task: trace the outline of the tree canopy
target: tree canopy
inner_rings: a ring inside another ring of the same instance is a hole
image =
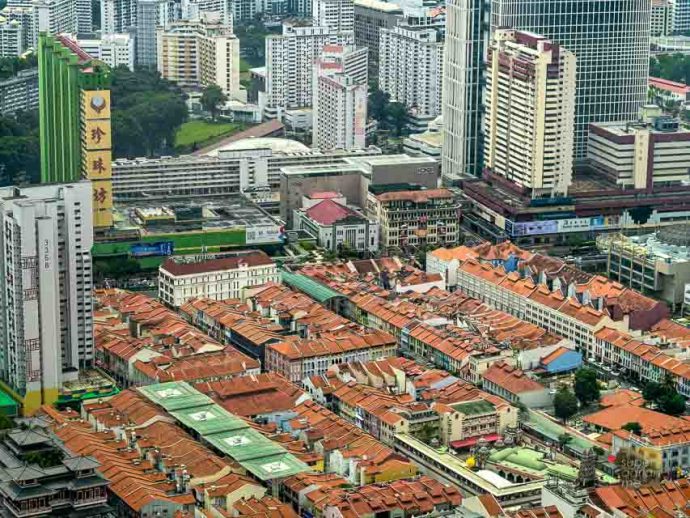
[[[567,386],[563,385],[559,389],[554,398],[554,409],[556,417],[557,417],[565,422],[577,412],[578,408],[578,400],[575,395]]]
[[[402,134],[406,127],[408,114],[406,107],[402,103],[396,102],[391,102],[389,94],[379,89],[374,89],[369,93],[368,100],[368,116],[378,121],[379,125],[379,129],[392,131],[397,135]]]
[[[637,422],[629,422],[622,426],[623,431],[624,430],[629,431],[636,435],[641,435],[642,433],[642,426]]]
[[[111,91],[113,108],[112,116],[114,153],[116,157],[150,156],[163,152],[174,145],[174,136],[177,130],[187,118],[188,114],[183,93],[176,85],[160,77],[159,73],[153,70],[143,69],[132,72],[125,67],[119,67],[113,70]]]
[[[30,112],[18,112],[14,115],[0,116],[0,185],[19,185],[38,182],[40,175],[40,154],[39,131],[38,112],[35,110]]]
[[[217,84],[211,84],[203,89],[200,102],[205,111],[209,112],[211,115],[213,120],[215,120],[217,115],[219,106],[227,102],[228,98]]]
[[[681,415],[685,410],[686,403],[685,399],[676,389],[672,378],[666,378],[662,383],[652,382],[647,383],[643,388],[643,396],[648,402],[652,402],[656,404],[659,411],[671,415]]]
[[[672,54],[661,54],[651,57],[650,62],[650,76],[657,77],[686,84],[690,83],[690,56],[678,53]]]
[[[19,71],[32,68],[36,68],[38,65],[38,59],[36,54],[31,53],[24,57],[10,57],[0,58],[0,79],[6,79],[16,75]],[[0,0],[0,4],[3,2]]]
[[[577,398],[583,406],[599,400],[600,394],[597,378],[597,374],[594,370],[587,368],[581,368],[575,373],[574,392]]]

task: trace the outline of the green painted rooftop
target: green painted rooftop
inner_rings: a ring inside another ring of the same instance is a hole
[[[301,274],[297,274],[283,270],[281,270],[281,281],[291,287],[304,293],[315,300],[322,303],[336,297],[342,297],[341,294],[315,281],[309,277]]]
[[[531,471],[541,473],[547,469],[547,464],[543,462],[544,454],[541,452],[527,448],[513,447],[499,450],[490,455],[490,461],[503,464],[511,465]]]
[[[186,427],[195,431],[201,438],[221,452],[236,461],[257,478],[262,481],[285,477],[310,470],[309,466],[290,453],[280,444],[269,439],[259,432],[250,427],[248,422],[224,409],[186,382],[172,382],[162,384],[150,385],[139,388],[140,392],[151,401],[161,406]]]
[[[283,453],[286,451],[275,442],[268,440],[259,432],[250,428],[247,428],[224,432],[212,435],[207,440],[220,451],[240,462],[274,455]]]
[[[171,412],[171,415],[188,427],[193,429],[201,435],[205,436],[238,429],[248,428],[249,425],[243,420],[236,417],[215,403],[196,407],[186,408],[179,411]]]
[[[454,404],[450,406],[455,410],[466,415],[477,415],[491,413],[495,412],[495,406],[489,402],[484,400],[476,400],[478,401],[473,401]]]
[[[167,411],[172,412],[188,408],[193,408],[213,404],[213,400],[195,389],[186,382],[170,382],[166,383],[144,386],[138,389],[141,393],[153,402],[161,406]]]

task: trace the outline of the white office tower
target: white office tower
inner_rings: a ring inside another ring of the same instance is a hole
[[[573,53],[541,36],[513,30],[496,30],[489,49],[486,76],[484,146],[485,167],[489,172],[503,177],[525,190],[534,198],[566,196],[572,178],[573,156],[574,105],[576,78],[576,59]]]
[[[123,33],[136,26],[137,0],[101,0],[101,32],[105,34],[112,33]]]
[[[354,35],[352,31],[336,32],[325,27],[305,26],[293,23],[284,23],[282,35],[274,35],[266,37],[266,86],[265,115],[270,118],[282,118],[286,109],[302,108],[311,106],[313,98],[313,65],[325,45],[350,46],[354,44]]]
[[[312,5],[312,10],[313,24],[316,26],[327,27],[336,31],[354,31],[354,0],[313,0]]]
[[[19,57],[25,50],[24,29],[20,21],[16,20],[8,20],[0,14],[0,58]]]
[[[55,402],[64,372],[89,366],[93,363],[92,279],[91,261],[92,233],[91,183],[85,181],[71,184],[52,184],[24,188],[6,187],[0,189],[0,221],[3,231],[0,235],[0,263],[3,273],[0,278],[0,378],[24,399],[24,411],[30,411],[42,404]]]
[[[239,60],[239,40],[234,34],[231,26],[220,23],[221,14],[216,12],[202,13],[201,19],[177,21],[171,24],[168,29],[159,29],[157,35],[158,69],[163,77],[175,82],[182,87],[196,88],[217,84],[229,98],[240,98]]]
[[[314,65],[314,80],[312,109],[313,121],[313,147],[324,151],[338,149],[351,150],[364,148],[366,144],[367,100],[367,89],[368,49],[364,47],[359,48],[330,45],[324,48],[321,55]]]
[[[216,13],[220,15],[222,23],[231,27],[233,24],[232,10],[233,10],[233,0],[181,0],[181,19],[192,20],[201,18],[203,13]]]
[[[463,176],[480,174],[483,162],[482,155],[482,119],[483,115],[482,94],[483,96],[485,51],[488,44],[489,33],[488,29],[490,9],[489,0],[448,0],[446,6],[446,25],[442,95],[443,132],[442,173],[445,181],[452,182]]]
[[[136,35],[135,39],[136,55],[136,63],[138,66],[155,68],[157,63],[157,30],[159,27],[166,28],[173,22],[179,18],[179,5],[173,0],[137,0],[136,19]]]
[[[417,26],[402,25],[380,30],[379,61],[379,88],[390,95],[392,101],[396,101],[405,105],[422,132],[427,128],[429,122],[441,114],[443,47],[442,37],[436,28]]]
[[[572,52],[577,56],[577,71],[575,137],[575,159],[585,159],[589,124],[610,121],[635,120],[639,109],[647,100],[650,45],[650,0],[618,0],[603,3],[599,0],[492,0],[491,21],[492,30],[508,27],[540,34]]]
[[[135,49],[134,38],[129,34],[103,34],[99,37],[93,37],[70,35],[70,38],[76,41],[81,48],[91,56],[102,61],[112,68],[120,66],[124,66],[133,71],[135,62]]]
[[[92,0],[76,0],[77,20],[77,31],[80,33],[90,33],[93,29],[93,7]]]
[[[2,12],[2,16],[10,20],[17,20],[22,23],[26,47],[38,48],[38,36],[40,32],[46,32],[50,34],[56,34],[64,32],[75,33],[78,29],[78,23],[77,8],[79,4],[77,0],[7,0],[7,6]]]

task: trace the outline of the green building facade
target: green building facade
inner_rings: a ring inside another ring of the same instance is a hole
[[[41,160],[41,183],[71,182],[78,181],[81,177],[82,146],[81,141],[81,90],[108,89],[110,82],[110,70],[106,65],[93,59],[70,40],[61,36],[49,36],[43,33],[39,36],[39,105]]]

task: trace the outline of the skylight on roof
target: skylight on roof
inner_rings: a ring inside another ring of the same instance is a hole
[[[272,474],[281,472],[289,469],[289,465],[281,461],[276,461],[261,465],[261,468],[266,472]]]
[[[222,439],[226,444],[232,447],[251,444],[253,442],[249,438],[244,435],[236,435],[238,436],[229,437]]]
[[[161,399],[172,397],[180,396],[183,394],[182,393],[179,389],[175,388],[169,388],[155,392]]]
[[[189,414],[189,417],[195,421],[205,421],[209,420],[214,419],[218,416],[210,412],[206,411],[200,411],[192,414]]]

